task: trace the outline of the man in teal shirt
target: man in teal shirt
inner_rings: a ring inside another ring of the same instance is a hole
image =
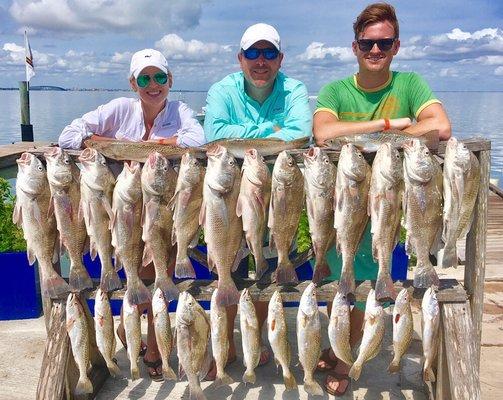
[[[275,138],[288,141],[312,135],[312,114],[309,107],[307,89],[302,82],[288,77],[279,71],[284,56],[281,50],[280,38],[277,30],[268,24],[259,23],[248,28],[242,36],[238,58],[242,71],[231,74],[213,85],[208,92],[204,128],[207,142],[225,138]]]

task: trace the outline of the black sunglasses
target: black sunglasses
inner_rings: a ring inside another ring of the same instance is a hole
[[[384,39],[375,39],[377,40],[369,39],[358,39],[357,42],[359,49],[363,52],[368,52],[374,47],[375,43],[381,51],[389,51],[392,47],[396,39],[397,38],[388,38]]]
[[[277,58],[279,54],[279,50],[275,48],[267,48],[263,49],[253,48],[249,48],[245,50],[242,50],[242,53],[246,59],[251,60],[255,60],[262,54],[265,59],[268,60],[273,60]]]

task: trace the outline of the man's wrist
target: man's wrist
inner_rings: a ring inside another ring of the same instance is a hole
[[[391,126],[390,120],[388,118],[384,118],[384,126],[383,130],[385,131],[390,130]]]

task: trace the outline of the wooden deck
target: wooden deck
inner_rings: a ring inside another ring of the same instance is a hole
[[[16,164],[16,159],[20,157],[23,152],[31,150],[41,147],[51,146],[51,142],[16,142],[16,143],[4,145],[0,145],[0,169],[10,167]]]

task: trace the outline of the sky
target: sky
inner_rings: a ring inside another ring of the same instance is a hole
[[[353,37],[352,24],[369,1],[307,1],[285,0],[256,3],[248,1],[210,0],[35,0],[0,0],[0,87],[17,87],[19,81],[24,79],[24,30],[28,32],[34,60],[36,75],[31,81],[31,85],[51,85],[73,88],[127,89],[130,57],[135,51],[150,47],[164,52],[174,76],[174,90],[205,90],[229,73],[240,70],[237,57],[241,35],[247,27],[258,22],[273,24],[280,33],[284,57],[282,71],[306,84],[310,93],[316,94],[325,83],[351,75],[357,71],[356,59],[351,50]],[[392,70],[419,72],[434,90],[503,91],[503,0],[429,0],[413,1],[401,0],[393,2],[399,20],[401,47],[392,64]]]

